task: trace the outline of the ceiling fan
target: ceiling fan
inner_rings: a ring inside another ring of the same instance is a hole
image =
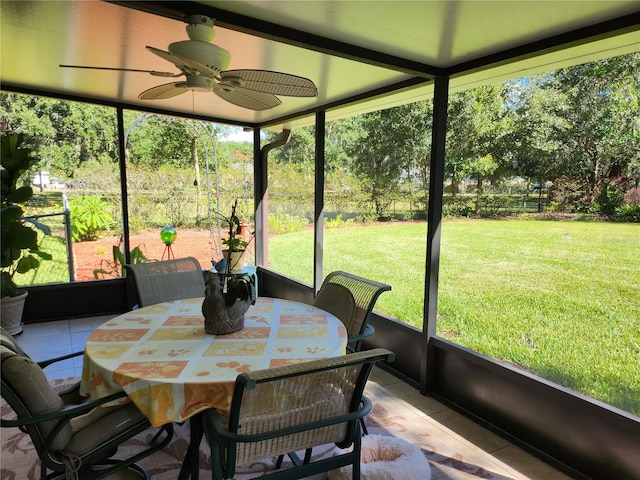
[[[170,44],[167,52],[147,45],[149,51],[174,64],[181,72],[176,73],[137,69],[68,65],[59,65],[65,68],[77,68],[139,72],[147,73],[160,77],[186,77],[183,79],[151,88],[141,93],[138,98],[145,100],[167,99],[189,91],[212,92],[228,102],[252,110],[265,110],[280,105],[281,101],[276,95],[299,97],[310,97],[317,96],[317,89],[314,83],[307,78],[274,71],[245,69],[239,70],[226,70],[231,60],[231,54],[226,50],[211,43],[215,35],[213,19],[202,15],[191,15],[186,28],[189,40],[175,42]]]

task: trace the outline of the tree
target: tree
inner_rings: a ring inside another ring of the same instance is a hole
[[[477,183],[476,191],[475,214],[477,215],[480,211],[481,205],[481,201],[484,191],[483,180],[494,174],[499,165],[494,160],[492,155],[489,153],[481,158],[474,158],[464,164],[463,171],[464,175],[476,179]]]
[[[486,177],[494,174],[501,165],[508,166],[505,140],[510,124],[501,85],[489,85],[470,90],[451,96],[449,104],[445,170],[449,175],[451,182],[451,189],[454,196],[459,190],[459,184],[466,175],[477,180],[478,188],[482,190],[482,183]]]
[[[43,168],[49,169],[52,174],[72,178],[75,171],[82,162],[106,158],[115,161],[118,155],[116,130],[117,124],[115,109],[96,105],[3,92],[0,96],[0,104],[2,109],[3,127],[6,132],[20,131],[25,137],[25,141],[44,162]]]
[[[361,130],[352,129],[359,134],[349,139],[345,148],[350,157],[350,164],[353,171],[361,180],[363,189],[367,194],[377,217],[385,216],[392,201],[398,194],[400,185],[410,179],[417,166],[417,160],[426,161],[430,137],[427,127],[429,120],[425,106],[420,104],[410,104],[362,115],[359,119]]]
[[[639,176],[640,142],[640,125],[638,120],[640,73],[640,54],[635,53],[570,67],[555,72],[553,76],[553,87],[566,96],[566,108],[562,113],[566,122],[571,126],[560,139],[562,143],[561,153],[565,168],[581,178],[589,199],[593,202],[608,179],[624,176]]]
[[[538,185],[538,211],[541,212],[543,208],[542,199],[543,187],[548,180],[556,184],[567,172],[561,165],[559,158],[560,141],[569,127],[562,114],[567,105],[564,95],[551,86],[552,77],[545,74],[539,76],[527,77],[509,82],[505,85],[509,108],[508,112],[511,128],[504,140],[510,145],[514,173],[527,179],[527,192],[533,181]]]

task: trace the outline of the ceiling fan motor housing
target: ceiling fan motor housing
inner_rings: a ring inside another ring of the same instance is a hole
[[[211,78],[201,75],[186,75],[186,88],[198,92],[208,92],[212,91],[213,86],[214,82]]]
[[[232,57],[228,51],[216,45],[204,42],[191,40],[186,40],[169,44],[169,53],[177,57],[186,59],[200,63],[219,72],[226,70]]]
[[[189,19],[189,23],[186,28],[186,30],[190,40],[194,40],[211,43],[215,35],[214,24],[213,20],[208,17],[200,15],[192,15]]]

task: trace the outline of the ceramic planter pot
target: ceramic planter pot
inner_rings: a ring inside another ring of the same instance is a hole
[[[0,299],[1,310],[0,325],[12,335],[16,335],[22,333],[22,315],[26,298],[29,293],[25,290],[19,290],[19,295],[12,297],[4,297]]]
[[[242,273],[245,265],[245,250],[239,251],[230,252],[226,248],[222,253],[227,262],[230,262],[231,268],[231,273]]]

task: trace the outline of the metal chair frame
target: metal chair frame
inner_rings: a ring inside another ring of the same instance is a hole
[[[348,350],[351,352],[357,352],[361,350],[362,340],[370,336],[375,332],[374,327],[368,323],[375,304],[378,298],[383,292],[391,290],[391,286],[386,284],[371,280],[349,273],[342,271],[334,271],[327,275],[318,294],[319,296],[324,286],[333,283],[342,285],[348,289],[353,296],[356,306],[355,313],[350,321],[341,319],[345,324],[348,334]]]
[[[127,276],[133,278],[136,287],[139,306],[142,307],[163,302],[195,297],[204,297],[205,289],[203,272],[198,260],[192,257],[185,257],[176,259],[130,264],[125,265]]]
[[[247,463],[257,459],[288,454],[295,464],[292,468],[277,470],[260,478],[269,479],[298,479],[351,464],[354,480],[360,478],[360,445],[361,439],[360,422],[370,411],[371,403],[362,393],[374,364],[379,361],[393,361],[395,354],[385,349],[374,350],[240,374],[237,378],[228,421],[212,409],[204,412],[205,431],[211,445],[212,480],[221,480],[233,477],[237,464]],[[303,464],[294,452],[328,443],[334,443],[341,448],[353,447],[353,451]]]
[[[58,435],[73,419],[86,414],[95,408],[126,396],[124,391],[96,400],[87,400],[78,395],[78,383],[66,391],[58,394],[65,404],[81,401],[81,403],[70,405],[62,409],[49,413],[37,415],[32,414],[22,398],[6,380],[3,373],[1,384],[2,397],[15,412],[16,418],[0,419],[0,428],[18,428],[29,435],[40,458],[40,480],[63,478],[67,475],[76,473],[81,478],[101,479],[123,469],[133,469],[149,480],[147,472],[141,467],[136,462],[162,449],[169,444],[173,436],[173,428],[171,424],[161,427],[151,442],[149,447],[136,453],[127,459],[120,460],[111,458],[121,443],[152,427],[149,422],[140,422],[107,439],[97,448],[81,457],[81,469],[77,472],[68,472],[66,465],[57,458],[56,450],[52,446]],[[10,345],[2,341],[3,359],[13,354],[28,357],[16,344]],[[83,351],[35,363],[42,368],[57,362],[82,355]],[[54,426],[46,437],[40,428],[44,421]],[[164,431],[166,437],[158,441]]]

